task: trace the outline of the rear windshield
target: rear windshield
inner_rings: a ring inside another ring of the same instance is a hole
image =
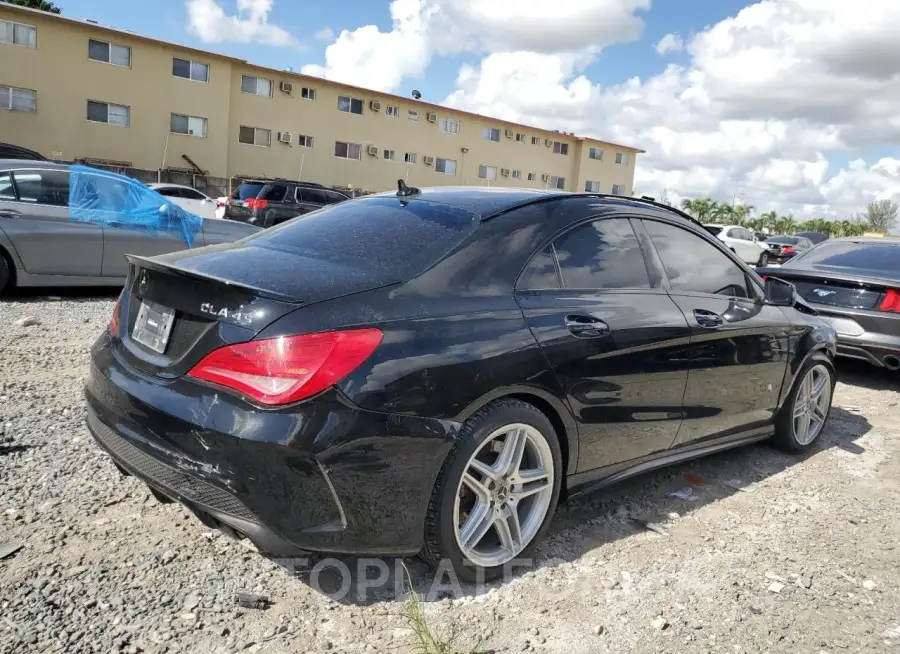
[[[795,258],[795,261],[802,261],[803,266],[813,265],[839,267],[859,271],[869,275],[894,278],[900,268],[900,245],[892,243],[878,243],[843,241],[826,241],[816,247]]]
[[[243,183],[234,191],[231,197],[233,199],[245,200],[248,199],[255,199],[264,186],[263,184],[253,183]]]
[[[464,209],[419,200],[403,203],[394,197],[373,197],[333,204],[261,233],[250,240],[251,245],[285,251],[334,264],[375,272],[392,272],[399,281],[417,276],[455,247],[474,231],[478,223],[476,215]]]
[[[716,226],[714,226],[704,225],[704,227],[708,232],[714,236],[718,236],[721,231],[722,231],[722,227]]]
[[[771,237],[765,242],[769,243],[787,245],[797,245],[799,242],[799,238],[795,237]]]

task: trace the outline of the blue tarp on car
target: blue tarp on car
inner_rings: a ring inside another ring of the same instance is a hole
[[[154,234],[167,233],[179,236],[191,248],[198,232],[202,229],[203,218],[185,210],[136,179],[87,166],[74,164],[69,167],[69,208],[70,218],[77,221],[138,230]]]

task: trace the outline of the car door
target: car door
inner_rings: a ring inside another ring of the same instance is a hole
[[[103,248],[103,234],[100,225],[70,219],[68,199],[69,193],[69,173],[64,169],[21,168],[10,171],[0,171],[0,189],[5,189],[0,196],[0,228],[11,242],[26,272],[37,275],[100,276]]]
[[[682,400],[687,380],[689,327],[680,310],[663,289],[658,275],[651,279],[640,246],[628,218],[608,218],[581,223],[555,238],[552,244],[535,254],[517,283],[517,299],[532,333],[542,348],[566,396],[578,424],[580,439],[579,471],[595,470],[666,450],[674,443],[682,418]]]
[[[147,257],[187,249],[189,245],[184,241],[180,232],[142,229],[137,225],[128,225],[129,192],[124,181],[103,176],[94,176],[98,190],[105,195],[104,211],[113,214],[103,223],[103,249],[101,273],[103,277],[126,277],[128,270],[128,263],[124,255],[130,254]],[[171,202],[171,198],[166,198],[161,205],[161,211],[166,201]],[[204,243],[197,242],[198,247]]]
[[[646,231],[655,250],[653,261],[659,261],[664,269],[670,296],[678,306],[691,328],[690,351],[691,363],[684,400],[684,421],[678,436],[677,445],[693,444],[730,435],[743,436],[749,430],[765,430],[772,424],[787,366],[791,322],[780,308],[765,304],[762,290],[752,275],[713,243],[683,226],[645,218],[639,228]]]

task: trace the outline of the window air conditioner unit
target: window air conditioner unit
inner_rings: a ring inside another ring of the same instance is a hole
[[[425,156],[423,160],[425,165],[429,166],[433,166],[434,164],[434,157],[432,156]]]
[[[436,123],[437,119],[437,115],[434,113],[430,112],[426,114],[426,118],[428,122]]]
[[[381,107],[380,102],[378,101],[370,101],[369,105],[371,110],[374,112],[379,112]]]
[[[548,147],[552,146],[553,145],[553,141],[550,139],[545,139],[544,141],[544,145]]]
[[[374,145],[371,145],[367,146],[367,154],[373,156],[377,156],[378,154],[378,147]]]
[[[513,138],[514,134],[513,130],[508,128],[506,128],[504,133],[506,137],[506,138],[511,139]]]
[[[292,136],[291,133],[285,132],[278,132],[278,138],[279,142],[283,143],[290,144],[292,140]]]
[[[505,177],[508,177],[510,173],[510,170],[505,168],[502,168],[501,171],[501,175]]]
[[[550,175],[545,173],[546,174],[542,174],[541,179],[542,181],[546,182],[550,181]]]
[[[290,95],[293,91],[293,86],[291,82],[285,82],[283,80],[280,84],[280,90],[285,93]]]

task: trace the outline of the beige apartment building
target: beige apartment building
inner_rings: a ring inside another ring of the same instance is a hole
[[[394,187],[398,178],[417,186],[456,185],[491,185],[548,188],[630,195],[633,191],[635,159],[642,149],[506,122],[417,100],[340,84],[283,70],[258,67],[243,60],[165,42],[124,31],[3,3],[0,7],[0,140],[34,149],[50,158],[71,161],[76,159],[150,170],[196,168],[216,177],[249,176],[281,177],[377,191]]]

